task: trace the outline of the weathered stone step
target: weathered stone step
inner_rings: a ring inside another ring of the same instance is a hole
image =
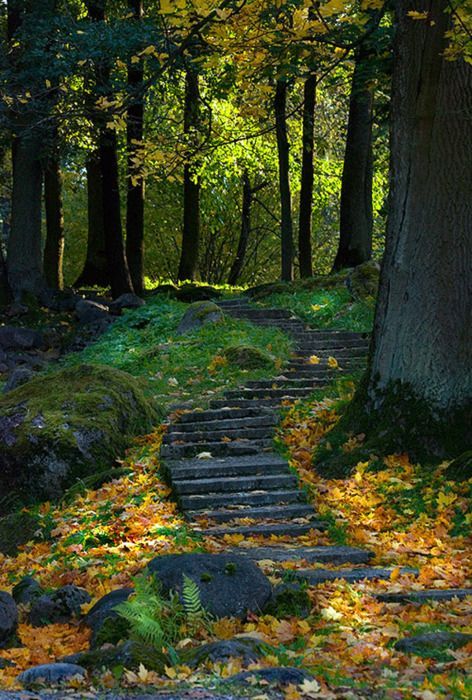
[[[297,486],[297,481],[296,476],[289,474],[261,475],[242,477],[230,477],[219,479],[197,479],[173,480],[173,487],[178,495],[221,493],[225,493],[261,490],[277,490]]]
[[[213,432],[228,429],[236,430],[237,429],[251,429],[263,427],[273,427],[277,422],[275,414],[269,414],[265,415],[255,415],[242,418],[221,418],[217,420],[199,421],[192,421],[178,422],[170,425],[166,435],[185,432],[191,433],[197,431]]]
[[[310,345],[308,346],[299,346],[294,349],[292,353],[292,359],[300,358],[308,362],[310,357],[315,354],[320,360],[327,359],[332,356],[339,360],[345,358],[349,359],[361,357],[366,357],[368,352],[368,347],[340,348],[328,348],[324,347],[320,349]]]
[[[280,546],[264,546],[260,547],[240,547],[232,551],[256,561],[269,560],[276,562],[281,562],[303,560],[312,563],[325,563],[338,564],[349,563],[356,564],[366,563],[374,556],[373,552],[357,548],[345,546],[292,547],[285,548]]]
[[[472,588],[464,589],[432,589],[413,591],[390,593],[382,593],[376,594],[377,599],[386,603],[422,603],[430,601],[449,601],[455,598],[462,599],[472,595]]]
[[[311,585],[316,585],[328,581],[342,579],[351,582],[361,581],[366,579],[371,580],[377,579],[386,580],[390,579],[391,573],[395,570],[391,568],[367,567],[361,567],[359,568],[345,568],[336,570],[320,569],[303,569],[295,571],[295,576],[306,581]],[[418,575],[418,570],[413,568],[404,567],[399,571],[403,574],[409,574]]]
[[[301,332],[296,335],[302,339],[314,340],[322,342],[328,341],[331,342],[357,341],[368,343],[370,337],[366,334],[348,331],[324,331],[306,328]]]
[[[278,520],[291,518],[293,519],[311,517],[314,513],[313,507],[309,504],[299,503],[293,504],[273,505],[254,507],[249,506],[228,508],[223,508],[212,510],[191,511],[187,513],[187,517],[192,518],[196,518],[203,517],[216,522],[227,522],[236,521],[242,519],[253,519]]]
[[[265,319],[293,319],[298,320],[290,310],[275,308],[247,308],[241,309],[237,307],[231,310],[231,315],[238,317],[242,317],[250,319],[256,319],[260,318]]]
[[[226,535],[243,535],[249,537],[259,537],[281,536],[296,537],[307,534],[313,530],[322,530],[326,529],[326,523],[314,520],[307,523],[283,523],[261,524],[234,526],[217,528],[219,527],[202,529],[201,533],[206,536],[219,537],[223,537]]]
[[[173,479],[191,479],[246,476],[253,476],[271,474],[278,474],[291,473],[287,462],[279,459],[270,461],[256,460],[249,461],[242,463],[239,459],[233,458],[215,463],[215,460],[182,460],[174,463],[181,466],[169,466],[166,462],[166,466],[170,474]],[[192,462],[190,466],[185,463]],[[198,462],[193,465],[194,461]]]
[[[273,398],[261,399],[250,398],[244,399],[213,399],[210,403],[211,408],[216,410],[226,408],[240,408],[244,409],[256,407],[261,408],[270,408],[277,409],[280,407],[281,401],[277,396]],[[289,402],[294,402],[298,398],[292,398]]]
[[[302,502],[306,500],[305,494],[299,488],[291,488],[289,489],[284,489],[264,491],[260,490],[231,493],[209,494],[200,494],[185,496],[181,496],[179,500],[182,508],[186,511],[202,510],[203,508],[214,509],[221,507],[239,505],[256,506],[277,505]]]
[[[216,305],[217,305],[223,308],[230,308],[234,306],[237,307],[250,308],[254,308],[249,304],[247,299],[241,297],[241,298],[226,299],[220,300],[215,301]]]
[[[160,453],[162,458],[176,459],[188,457],[195,457],[202,452],[209,453],[214,457],[223,456],[231,456],[255,454],[265,449],[270,448],[273,444],[272,439],[257,439],[253,440],[236,440],[232,442],[224,442],[220,441],[214,442],[201,442],[181,444],[163,445]]]
[[[252,428],[237,428],[233,429],[227,428],[220,430],[215,429],[206,431],[208,430],[178,432],[174,431],[166,433],[164,437],[163,443],[173,445],[181,444],[182,442],[191,443],[220,442],[227,438],[233,441],[238,440],[258,440],[268,438],[274,435],[274,426],[263,426]]]
[[[271,389],[296,388],[324,386],[329,379],[330,373],[326,371],[323,376],[297,377],[281,377],[270,380],[256,380],[248,381],[245,387],[251,389]]]
[[[263,399],[270,398],[283,400],[284,398],[296,400],[298,398],[307,396],[313,393],[314,388],[325,386],[330,381],[327,379],[308,383],[306,386],[300,387],[274,388],[248,389],[243,388],[235,390],[231,390],[225,393],[228,399]]]
[[[228,420],[232,421],[248,418],[264,418],[276,420],[277,413],[273,409],[263,407],[233,408],[226,407],[222,409],[198,411],[194,411],[182,414],[179,418],[179,422],[176,426],[183,423],[210,422],[218,420]]]
[[[364,365],[357,363],[346,363],[343,361],[339,368],[332,369],[328,366],[323,366],[319,365],[315,366],[306,365],[301,365],[297,367],[287,367],[282,376],[289,379],[294,378],[304,378],[319,377],[323,378],[327,376],[330,377],[335,377],[340,373],[354,371],[363,367]],[[280,378],[277,376],[276,380]]]
[[[353,350],[364,350],[367,354],[369,345],[363,341],[318,341],[302,340],[296,342],[296,349],[299,350],[319,354],[320,351],[325,354],[329,352],[332,354],[340,350],[348,351]]]

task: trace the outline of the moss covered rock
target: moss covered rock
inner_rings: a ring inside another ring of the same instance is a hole
[[[203,326],[210,323],[221,323],[224,319],[224,314],[220,307],[210,301],[199,301],[190,305],[182,318],[177,330],[177,333],[181,334],[197,330]]]
[[[242,369],[248,369],[271,368],[274,364],[274,357],[260,349],[255,347],[242,345],[236,345],[234,346],[230,346],[224,350],[223,354],[229,364]]]
[[[140,382],[127,373],[104,366],[81,365],[64,369],[49,375],[38,377],[0,398],[0,493],[17,493],[24,504],[60,498],[66,490],[80,479],[110,468],[117,457],[122,454],[133,436],[149,432],[158,419],[157,412],[141,391]]]
[[[347,286],[353,298],[357,300],[377,296],[380,276],[380,265],[376,262],[371,260],[355,267],[350,273],[346,281]]]

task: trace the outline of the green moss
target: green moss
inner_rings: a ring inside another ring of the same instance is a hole
[[[0,519],[0,553],[9,556],[15,556],[20,546],[39,537],[40,523],[40,519],[34,513],[19,511],[10,514]]]
[[[225,348],[223,356],[227,359],[228,363],[242,369],[254,369],[265,368],[269,369],[274,367],[274,357],[265,351],[256,347],[244,345],[236,345]]]
[[[354,299],[358,300],[377,296],[380,276],[380,267],[378,263],[373,261],[369,261],[354,268],[347,279],[347,286]]]
[[[307,587],[296,583],[288,583],[280,585],[274,592],[273,598],[270,603],[264,610],[264,614],[268,614],[280,619],[288,617],[299,617],[303,618],[307,616],[311,609],[311,602],[307,591]]]

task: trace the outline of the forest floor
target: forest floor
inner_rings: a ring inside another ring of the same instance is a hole
[[[333,382],[329,389],[286,407],[276,438],[279,451],[287,456],[309,498],[328,525],[327,532],[299,536],[296,545],[345,544],[370,548],[375,554],[374,565],[389,565],[393,570],[388,581],[329,581],[307,589],[312,605],[309,615],[252,615],[248,621],[227,618],[191,631],[182,629],[181,648],[211,640],[251,635],[265,642],[266,652],[259,667],[295,666],[308,670],[317,680],[303,688],[288,686],[284,692],[286,700],[297,700],[301,697],[449,698],[470,698],[472,686],[466,672],[472,646],[411,655],[394,649],[395,641],[408,635],[437,631],[472,632],[470,604],[466,601],[385,604],[376,597],[377,592],[465,587],[471,571],[470,526],[470,482],[448,482],[443,475],[446,463],[434,468],[412,463],[405,453],[359,463],[348,479],[325,480],[316,473],[316,451],[319,441],[335,425],[359,378],[355,375]],[[158,454],[166,428],[164,424],[151,433],[136,440],[123,460],[125,475],[94,490],[74,491],[60,505],[44,504],[34,509],[49,536],[43,541],[27,543],[15,557],[0,556],[0,589],[8,590],[25,575],[33,575],[45,588],[74,583],[88,590],[94,602],[113,589],[129,585],[150,559],[159,554],[195,551],[219,552],[230,546],[268,544],[264,538],[229,535],[222,539],[199,535],[179,513],[161,469]],[[236,342],[264,350],[272,356],[275,370],[280,369],[290,354],[290,340],[277,328],[257,328],[242,320],[227,320],[224,329],[209,326],[182,339],[174,334],[185,307],[182,303],[156,297],[142,309],[124,314],[96,343],[64,360],[68,365],[82,362],[105,363],[144,378],[148,395],[153,396],[165,415],[173,404],[185,402],[206,406],[209,400],[248,379],[267,378],[267,370],[235,370],[222,360],[225,348]],[[18,633],[23,646],[0,651],[0,659],[13,663],[0,670],[0,689],[17,689],[17,675],[29,666],[50,662],[88,647],[90,632],[78,624],[58,624],[36,629],[21,621]],[[103,690],[157,688],[176,693],[183,688],[199,686],[224,694],[224,680],[242,668],[235,659],[226,664],[210,664],[198,672],[183,664],[169,664],[163,676],[143,668],[136,672],[123,668],[95,675],[92,686]],[[270,305],[291,306],[317,327],[369,330],[372,317],[371,302],[352,302],[346,290],[317,290],[270,297]],[[288,563],[282,575],[269,559],[263,567],[273,582],[292,580],[297,563]],[[264,688],[252,689],[247,693],[260,699],[267,697]],[[347,453],[357,445],[359,436],[354,436],[343,446]],[[294,539],[271,537],[269,543],[294,544]],[[403,566],[418,568],[418,577],[400,572]]]

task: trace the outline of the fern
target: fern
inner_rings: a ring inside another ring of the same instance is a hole
[[[182,594],[184,609],[189,620],[200,618],[204,615],[205,612],[201,600],[199,588],[197,584],[185,574],[183,574],[183,585]]]

